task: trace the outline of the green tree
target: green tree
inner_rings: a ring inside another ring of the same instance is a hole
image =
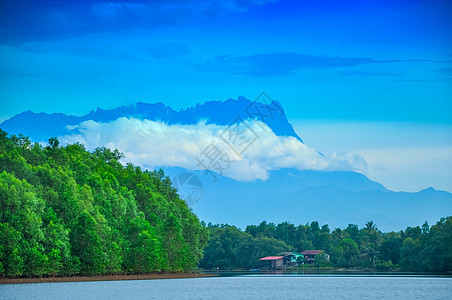
[[[360,232],[361,236],[360,241],[361,239],[361,251],[365,260],[365,265],[374,268],[376,267],[376,260],[381,239],[380,237],[381,235],[380,231],[377,229],[377,225],[372,221],[368,221],[366,224],[364,229]]]
[[[1,246],[3,271],[6,276],[12,277],[16,277],[22,275],[24,270],[24,265],[23,258],[21,254],[21,244],[22,238],[21,234],[7,223],[0,223],[0,244]]]
[[[421,240],[422,246],[421,244],[422,249],[419,254],[419,258],[423,258],[420,262],[423,271],[434,271],[447,272],[452,270],[452,217],[443,218],[430,228],[426,238]]]
[[[408,271],[420,271],[419,256],[420,247],[419,240],[413,240],[413,238],[409,237],[404,240],[404,241],[401,248],[401,258],[400,265],[403,270]]]
[[[70,234],[73,253],[75,256],[79,257],[81,266],[81,273],[89,275],[96,275],[101,274],[104,270],[104,264],[101,249],[101,244],[99,236],[96,230],[96,223],[93,217],[88,212],[84,211],[80,216],[74,229]]]
[[[354,240],[352,239],[344,239],[340,242],[340,246],[343,250],[343,256],[345,264],[345,267],[349,268],[352,267],[356,267],[358,262],[359,256],[359,251],[358,246]]]

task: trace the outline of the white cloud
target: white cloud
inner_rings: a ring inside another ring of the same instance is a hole
[[[245,181],[257,179],[266,180],[269,175],[268,171],[283,168],[289,168],[319,170],[347,170],[364,171],[368,168],[366,161],[358,155],[342,154],[334,153],[328,157],[322,155],[315,149],[299,141],[293,137],[285,137],[277,136],[265,124],[255,120],[246,121],[237,127],[220,126],[203,122],[193,125],[169,125],[161,122],[125,118],[121,118],[109,123],[102,123],[91,121],[86,121],[74,127],[68,128],[75,134],[59,137],[62,142],[70,143],[81,142],[90,150],[100,146],[104,146],[117,149],[125,154],[126,160],[143,167],[150,168],[161,166],[177,166],[189,169],[202,170],[206,165],[214,171],[219,172],[218,168],[222,168],[222,174],[233,179]],[[216,157],[211,165],[209,158]],[[222,154],[217,156],[216,150],[220,150]],[[239,131],[239,135],[233,134]]]

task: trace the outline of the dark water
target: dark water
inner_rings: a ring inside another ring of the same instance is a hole
[[[403,276],[388,277],[384,276],[280,276],[244,275],[246,276],[221,277],[167,280],[145,280],[123,281],[27,284],[0,285],[0,299],[452,299],[452,278],[415,276],[409,277]]]

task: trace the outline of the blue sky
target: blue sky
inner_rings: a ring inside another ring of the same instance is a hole
[[[140,101],[147,102],[161,101],[176,109],[192,106],[199,102],[236,98],[241,95],[252,99],[263,90],[282,103],[289,119],[306,142],[324,152],[349,151],[361,154],[377,167],[367,175],[394,189],[416,190],[431,186],[452,191],[452,153],[452,81],[452,17],[451,1],[385,1],[267,1],[263,0],[211,1],[60,1],[19,1],[2,1],[0,6],[0,121],[26,110],[83,114],[96,107],[111,108]]]

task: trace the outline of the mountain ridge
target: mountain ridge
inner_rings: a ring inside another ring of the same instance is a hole
[[[279,109],[280,115],[266,115],[269,117],[265,118],[262,112],[260,120],[268,125],[277,136],[292,136],[303,142],[288,121],[283,108],[279,102],[273,101],[267,104],[249,100],[241,96],[236,100],[230,98],[225,101],[210,101],[190,107],[176,111],[161,102],[151,103],[137,102],[131,105],[110,109],[97,108],[82,116],[67,115],[62,113],[35,113],[29,110],[16,115],[0,123],[0,128],[12,134],[23,134],[38,142],[46,141],[50,138],[56,136],[62,136],[70,133],[66,126],[71,126],[79,124],[85,121],[90,120],[97,122],[110,122],[122,117],[131,117],[156,121],[162,121],[169,124],[195,124],[202,120],[206,120],[207,124],[211,123],[219,125],[229,125],[252,117],[249,107],[262,108],[266,110],[270,113]]]

